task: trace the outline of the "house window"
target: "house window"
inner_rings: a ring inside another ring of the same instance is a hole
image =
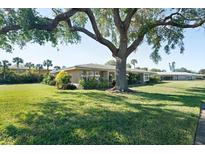
[[[144,74],[144,82],[149,81],[149,74]]]

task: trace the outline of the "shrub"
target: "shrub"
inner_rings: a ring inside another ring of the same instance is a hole
[[[53,75],[46,75],[43,80],[43,83],[49,85],[55,86],[56,83],[55,78]]]
[[[55,79],[57,88],[59,89],[63,89],[63,87],[69,83],[70,83],[71,76],[66,72],[62,70],[63,71],[60,71],[57,75]]]
[[[136,84],[140,83],[140,75],[139,74],[135,74],[129,73],[128,79],[128,83],[129,85],[134,84]]]
[[[149,83],[153,84],[161,82],[160,81],[160,77],[156,76],[152,77],[151,76],[148,82]]]
[[[84,89],[105,89],[109,87],[109,85],[108,81],[101,81],[97,80],[94,78],[90,78],[86,79],[81,79],[79,82],[80,86]]]
[[[68,84],[64,84],[62,87],[63,90],[74,90],[78,88],[73,84],[69,83]]]
[[[3,75],[1,73],[0,76],[0,84],[13,84],[28,83],[38,83],[42,82],[43,76],[36,73],[19,73],[11,72],[7,72],[6,77],[7,78],[3,79]]]
[[[102,81],[98,82],[97,88],[100,89],[104,89],[109,88],[109,83],[106,81]]]

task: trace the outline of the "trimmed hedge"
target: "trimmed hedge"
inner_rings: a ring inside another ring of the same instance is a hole
[[[7,72],[5,79],[3,78],[3,74],[0,74],[0,84],[15,84],[30,83],[38,83],[42,82],[43,78],[43,75],[42,75],[35,73],[21,73]]]
[[[149,81],[146,83],[153,84],[158,83],[162,80],[159,79],[161,78],[157,76],[153,77],[150,77]]]

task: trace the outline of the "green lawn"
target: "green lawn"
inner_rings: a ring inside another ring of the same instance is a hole
[[[0,144],[192,144],[198,118],[200,101],[205,100],[205,81],[179,81],[177,82],[163,83],[152,86],[133,87],[138,92],[131,94],[115,94],[105,91],[89,90],[61,91],[57,90],[53,87],[39,84],[11,85],[0,85]]]

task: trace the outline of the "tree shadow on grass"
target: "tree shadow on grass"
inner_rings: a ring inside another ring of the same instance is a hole
[[[186,90],[189,92],[192,92],[199,93],[205,96],[205,88],[197,87],[192,87]]]
[[[14,139],[16,144],[82,144],[192,144],[192,138],[194,134],[193,130],[195,129],[196,121],[197,116],[179,112],[157,108],[153,106],[143,106],[139,104],[134,106],[130,106],[129,102],[123,101],[124,104],[137,110],[131,111],[113,111],[108,109],[91,107],[83,110],[85,112],[79,113],[67,107],[67,103],[61,103],[54,100],[48,100],[38,105],[38,110],[33,112],[18,116],[20,126],[14,125],[10,125],[7,127],[5,132],[8,137]]]
[[[57,92],[60,94],[68,94],[72,97],[70,98],[66,98],[65,101],[68,100],[69,100],[74,97],[82,97],[87,100],[96,100],[104,102],[111,102],[115,104],[122,104],[126,102],[129,99],[128,96],[132,96],[134,102],[136,98],[136,103],[137,105],[139,101],[139,97],[143,100],[145,100],[155,102],[156,106],[180,106],[195,107],[199,107],[202,100],[205,100],[205,94],[200,91],[201,92],[198,91],[199,89],[192,88],[193,91],[189,90],[189,92],[185,92],[176,94],[169,94],[157,93],[153,92],[151,93],[139,91],[134,92],[136,93],[132,93],[125,95],[118,95],[106,93],[101,93],[93,91],[77,92],[63,91]],[[178,105],[169,103],[159,103],[159,101],[163,102],[164,101],[170,101],[176,103],[177,101]]]
[[[147,86],[152,86],[162,84],[168,83],[168,81],[164,82],[166,81],[161,81],[157,83],[149,83],[137,84],[133,84],[129,85],[129,89],[130,88],[136,87],[134,88],[139,87],[140,87],[144,86],[142,87]]]

